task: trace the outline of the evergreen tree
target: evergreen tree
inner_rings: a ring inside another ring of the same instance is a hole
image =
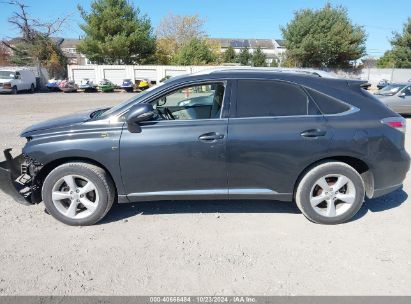
[[[244,47],[240,52],[238,56],[238,62],[242,65],[250,65],[250,62],[252,58],[252,56],[249,51],[248,47]]]
[[[392,50],[386,52],[377,62],[377,66],[383,68],[394,68],[392,67],[401,68],[411,68],[411,16],[404,25],[402,33],[395,33],[394,38],[391,40]]]
[[[210,46],[205,39],[194,38],[182,46],[180,50],[177,52],[172,61],[176,64],[181,65],[204,65],[213,63],[217,59],[213,51]]]
[[[78,50],[85,55],[92,61],[102,64],[114,64],[118,63],[131,64],[140,64],[152,60],[155,52],[156,44],[150,19],[145,16],[141,16],[139,8],[134,8],[127,0],[94,0],[91,5],[91,12],[87,13],[80,5],[78,8],[85,23],[80,25],[81,29],[85,32],[85,36],[78,46]]]
[[[235,63],[237,59],[237,57],[234,48],[231,46],[229,46],[223,54],[223,62],[226,63]]]
[[[362,57],[365,53],[365,47],[366,35],[363,27],[353,24],[348,16],[347,10],[342,7],[334,7],[328,4],[323,8],[319,10],[304,9],[296,12],[292,21],[282,28],[281,28],[287,51],[287,60],[303,67],[346,67],[350,65],[350,61],[356,60]]]
[[[260,47],[257,47],[257,48],[254,52],[252,56],[252,63],[254,67],[266,67],[267,65],[266,60],[266,56],[263,52]]]
[[[271,63],[270,66],[271,67],[278,67],[278,63],[276,59],[274,58],[273,58]]]

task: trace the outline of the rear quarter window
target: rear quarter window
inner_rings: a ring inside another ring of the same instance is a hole
[[[318,106],[320,110],[323,114],[337,114],[345,112],[349,110],[350,106],[349,105],[342,102],[335,98],[317,91],[309,88],[305,88]]]
[[[317,111],[312,105],[307,95],[302,88],[297,85],[279,81],[263,80],[239,80],[238,83],[237,98],[236,117],[264,117],[287,116],[307,115],[313,111]]]

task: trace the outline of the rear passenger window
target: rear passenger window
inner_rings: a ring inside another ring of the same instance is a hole
[[[349,110],[350,106],[344,103],[343,103],[337,99],[330,96],[311,89],[310,88],[306,88],[309,93],[316,103],[323,114],[336,114],[344,112]]]
[[[254,80],[239,80],[238,83],[237,108],[237,117],[259,117],[282,116],[307,115],[309,112],[317,110],[312,108],[308,97],[300,87],[287,83],[278,81]]]

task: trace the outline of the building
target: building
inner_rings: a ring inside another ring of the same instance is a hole
[[[267,63],[270,64],[274,60],[281,64],[284,52],[286,51],[283,40],[275,39],[251,39],[229,38],[208,38],[211,42],[221,47],[221,52],[224,52],[229,46],[233,47],[237,54],[247,46],[249,50],[252,54],[259,46],[267,58]],[[78,65],[88,65],[92,64],[84,55],[77,52],[77,46],[81,40],[75,39],[68,39],[64,38],[60,45],[62,50],[67,57],[69,64]]]
[[[281,67],[281,63],[284,57],[285,49],[283,40],[277,39],[252,39],[230,38],[208,38],[214,44],[220,46],[220,51],[225,52],[230,45],[238,55],[242,49],[247,47],[252,54],[259,46],[267,58],[267,64],[270,65],[274,59]],[[80,42],[80,39],[64,38],[57,38],[52,38],[60,47],[65,56],[67,57],[69,65],[92,65],[93,63],[84,55],[77,51],[77,47]],[[7,42],[12,46],[21,41],[21,38],[15,38]]]
[[[221,52],[224,52],[227,48],[231,46],[237,54],[243,49],[247,47],[252,54],[259,46],[267,58],[267,63],[270,64],[274,59],[280,66],[282,61],[284,54],[286,50],[284,45],[284,41],[279,39],[251,39],[229,38],[210,38],[210,41],[217,44],[221,46]]]
[[[68,64],[77,65],[87,65],[92,63],[82,54],[77,51],[77,46],[81,40],[77,39],[63,38],[63,40],[60,45],[62,51],[67,58],[68,60]]]

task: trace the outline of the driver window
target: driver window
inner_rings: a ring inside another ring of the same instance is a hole
[[[225,86],[221,83],[215,83],[211,84],[207,84],[184,87],[158,99],[152,103],[157,115],[157,120],[188,120],[201,119],[220,118],[223,101]]]

